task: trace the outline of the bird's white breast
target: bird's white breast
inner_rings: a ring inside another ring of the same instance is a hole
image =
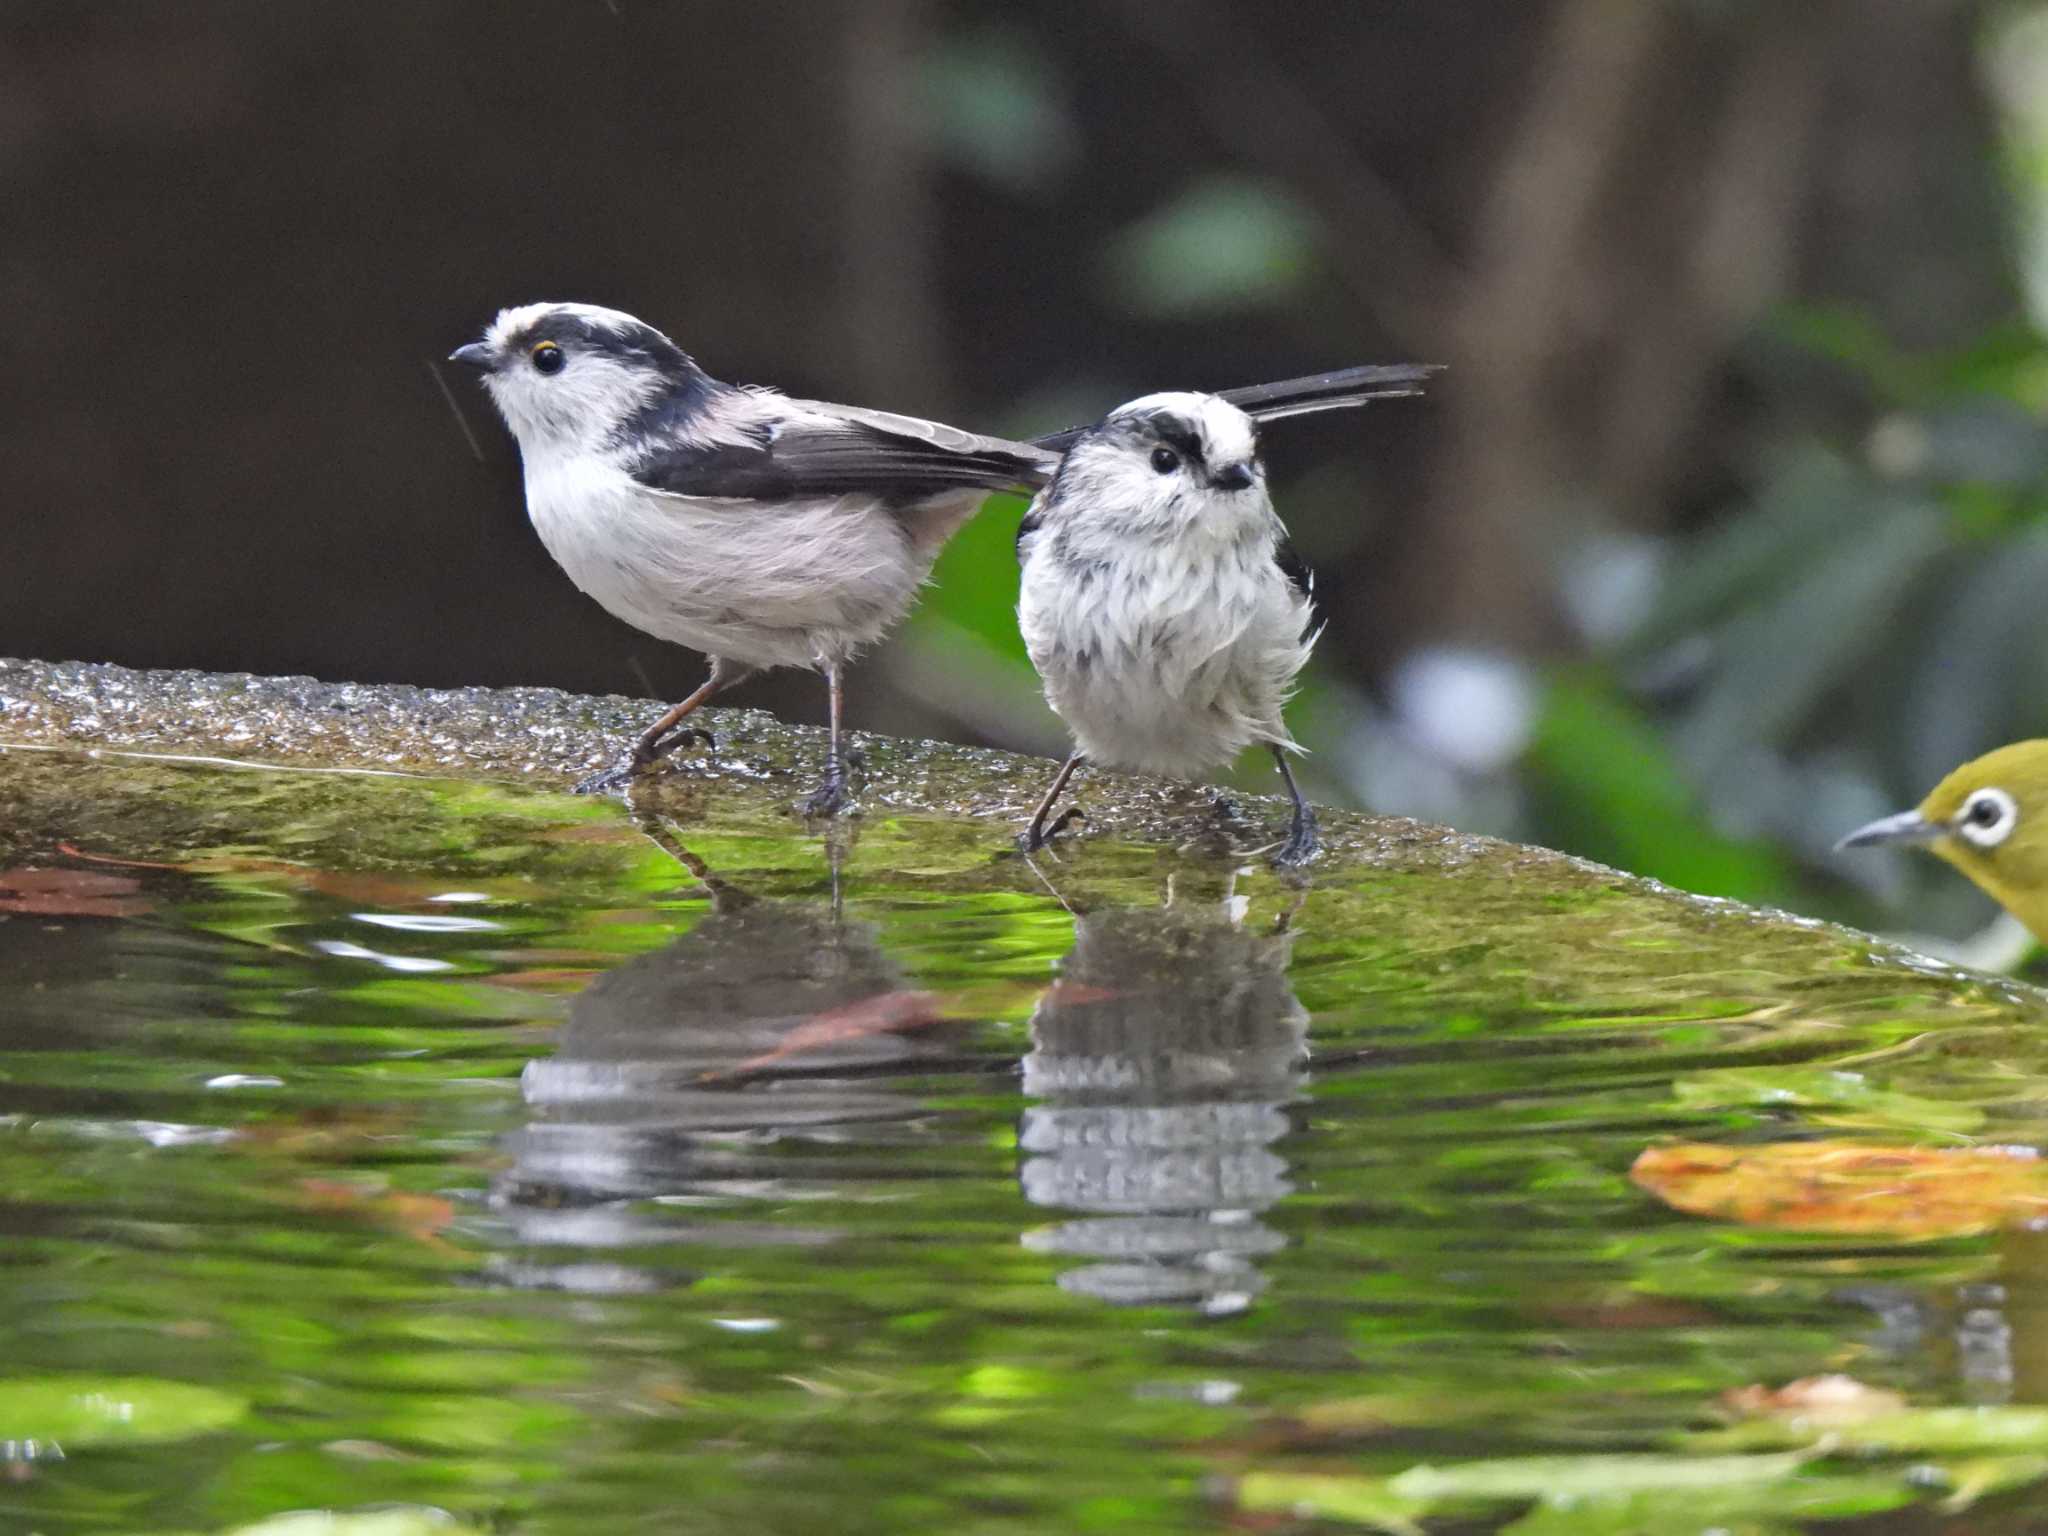
[[[1028,648],[1045,684],[1047,700],[1073,732],[1078,749],[1103,765],[1190,777],[1222,765],[1254,741],[1292,746],[1281,715],[1285,698],[1306,655],[1307,605],[1274,564],[1270,540],[1221,545],[1210,541],[1131,542],[1103,558],[1063,558],[1049,529],[1038,535],[1026,562],[1018,617]]]
[[[616,617],[659,638],[758,667],[813,665],[822,656],[843,657],[882,634],[908,607],[928,568],[886,510],[869,498],[845,497],[790,504],[688,497],[652,491],[601,454],[528,456],[524,478],[529,515],[543,543],[576,585]]]

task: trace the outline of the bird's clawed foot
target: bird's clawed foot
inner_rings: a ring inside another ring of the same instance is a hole
[[[694,726],[680,728],[650,742],[644,740],[614,766],[590,775],[575,785],[573,792],[580,795],[605,793],[625,787],[641,772],[692,739],[699,741],[709,751],[716,751],[716,740],[709,731]]]
[[[1239,828],[1245,825],[1240,808],[1231,798],[1212,789],[1209,796],[1209,814],[1222,826],[1228,828]]]
[[[1087,814],[1079,807],[1070,807],[1048,825],[1042,827],[1036,822],[1017,836],[1017,846],[1025,855],[1038,852],[1051,846],[1055,839],[1073,822],[1088,822]]]
[[[601,794],[625,787],[644,766],[636,755],[629,755],[612,767],[595,773],[581,780],[574,786],[573,793],[580,795]]]
[[[679,728],[658,740],[642,760],[645,765],[667,755],[694,739],[704,747],[707,753],[715,753],[717,749],[717,740],[709,730],[693,726]]]
[[[828,764],[825,777],[816,789],[798,804],[799,813],[808,819],[830,818],[849,813],[858,813],[859,805],[849,784],[845,767],[836,760]]]
[[[799,803],[799,811],[807,820],[836,817],[850,810],[858,810],[857,802],[845,781],[841,779],[827,779]]]
[[[1286,869],[1298,869],[1310,863],[1317,855],[1320,849],[1319,830],[1313,810],[1304,803],[1297,811],[1287,838],[1273,854],[1273,861],[1276,866]]]

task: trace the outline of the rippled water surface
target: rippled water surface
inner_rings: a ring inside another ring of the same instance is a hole
[[[2044,1014],[2033,993],[1944,974],[1854,940],[1493,857],[1410,873],[1323,871],[1307,889],[1228,861],[1087,843],[1039,869],[995,854],[1001,828],[870,816],[837,861],[788,819],[678,825],[563,796],[411,779],[0,755],[0,1530],[215,1533],[310,1509],[364,1514],[363,1529],[652,1532],[1637,1531],[2034,1531],[2048,1524],[2048,1239],[2035,1230],[2026,1156],[1999,1152],[2023,1188],[1993,1200],[1977,1162],[1936,1160],[1941,1196],[1821,1189],[1808,1162],[1719,1202],[1687,1158],[2025,1148],[2044,1138]],[[1816,1427],[1768,1395],[1830,1372],[1854,1379],[1848,1428]]]

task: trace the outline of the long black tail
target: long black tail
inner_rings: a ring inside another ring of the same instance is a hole
[[[1358,406],[1371,399],[1419,395],[1427,379],[1441,371],[1442,365],[1364,365],[1291,380],[1219,391],[1219,396],[1260,421]]]
[[[1419,395],[1428,379],[1441,370],[1442,364],[1402,365],[1363,365],[1283,381],[1216,391],[1217,395],[1261,422],[1357,406],[1374,399]],[[1090,427],[1080,426],[1032,439],[1033,445],[1054,453],[1064,453]]]

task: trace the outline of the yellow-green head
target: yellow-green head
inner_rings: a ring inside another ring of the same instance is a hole
[[[2002,747],[1951,772],[1916,808],[1863,826],[1840,841],[1841,848],[1900,842],[1921,844],[1956,867],[2022,921],[2039,938],[2048,943],[2048,740],[2034,739]]]

